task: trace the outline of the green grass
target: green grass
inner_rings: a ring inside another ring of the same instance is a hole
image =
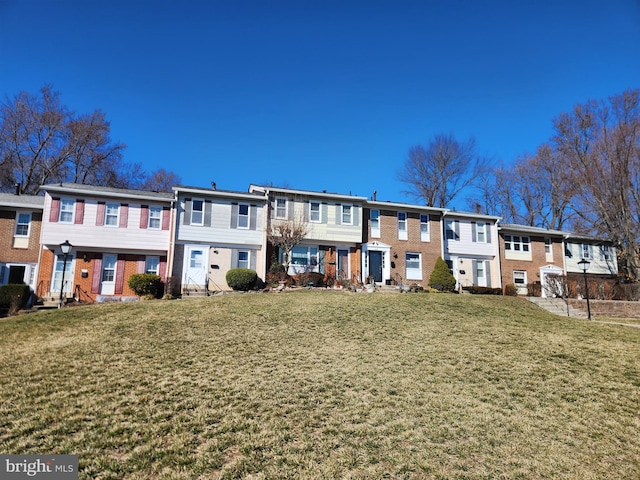
[[[0,452],[14,454],[47,453],[80,455],[80,479],[344,478],[523,479],[628,479],[640,477],[640,329],[553,316],[518,298],[433,294],[373,295],[318,291],[304,291],[278,294],[234,295],[197,300],[94,306],[39,313],[0,321]]]

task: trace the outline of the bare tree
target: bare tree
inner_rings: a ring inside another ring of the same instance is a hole
[[[161,192],[171,192],[172,186],[180,184],[181,180],[177,174],[161,168],[149,174],[145,180],[140,186],[140,189]]]
[[[488,172],[488,161],[476,154],[476,144],[473,138],[463,142],[456,140],[452,134],[438,134],[429,142],[428,146],[417,145],[410,148],[402,169],[398,175],[399,179],[409,185],[409,189],[405,192],[421,200],[428,206],[443,208],[449,205],[459,193]]]
[[[305,239],[309,231],[309,224],[303,215],[297,215],[289,220],[272,220],[269,225],[267,236],[268,241],[277,247],[281,248],[284,252],[284,260],[283,264],[287,273],[288,273],[291,257],[292,250]]]
[[[578,187],[575,197],[575,210],[590,233],[609,236],[618,249],[621,266],[631,280],[640,281],[639,241],[640,223],[640,90],[631,90],[610,98],[608,102],[591,101],[575,107],[571,113],[564,113],[554,120],[555,135],[553,141],[557,150],[561,152],[567,160],[567,166],[573,181]]]

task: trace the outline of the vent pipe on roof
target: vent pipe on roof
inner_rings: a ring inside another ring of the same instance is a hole
[[[17,195],[19,196],[21,192],[20,191],[21,184],[20,183],[16,183],[14,184],[15,190],[15,195]]]
[[[211,182],[211,186],[212,190],[216,190],[217,186],[216,187],[216,182]]]
[[[377,191],[375,190],[373,191],[372,200],[375,201],[377,200]]]

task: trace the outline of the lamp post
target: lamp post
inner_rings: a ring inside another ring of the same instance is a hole
[[[578,262],[578,264],[582,270],[583,272],[585,284],[585,290],[587,303],[588,315],[588,319],[591,320],[590,304],[589,300],[588,283],[586,275],[587,270],[588,270],[590,263],[589,261],[583,258],[582,260]]]
[[[62,307],[63,300],[64,280],[66,269],[67,258],[72,248],[72,246],[67,239],[65,242],[59,245],[64,256],[63,259],[63,265],[61,281],[60,290],[59,303],[58,308]]]

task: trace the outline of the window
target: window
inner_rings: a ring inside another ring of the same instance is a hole
[[[518,286],[522,286],[526,285],[526,272],[524,271],[513,271],[513,276],[514,284]]]
[[[484,279],[485,275],[485,270],[484,261],[476,261],[476,272],[477,278],[478,280],[483,279]]]
[[[192,202],[191,221],[189,222],[193,225],[203,225],[204,215],[204,201],[201,199],[193,199]]]
[[[161,227],[162,211],[162,207],[153,206],[149,207],[148,229],[160,229]]]
[[[237,268],[246,268],[246,269],[250,268],[249,257],[249,252],[247,251],[239,251],[238,254],[238,259]]]
[[[371,210],[370,213],[370,220],[371,236],[374,237],[379,237],[380,235],[380,219],[379,221],[380,211],[378,210]]]
[[[73,223],[73,218],[75,206],[75,201],[73,200],[62,199],[60,202],[60,211],[59,222],[68,223]]]
[[[585,259],[593,259],[593,246],[589,244],[582,244],[581,246],[581,250],[582,258]]]
[[[107,204],[105,212],[105,220],[104,224],[110,226],[118,226],[119,204]]]
[[[407,252],[405,255],[406,277],[409,280],[422,280],[421,253],[415,253]]]
[[[551,238],[545,238],[545,245],[544,250],[546,254],[552,254],[552,242]]]
[[[117,256],[113,255],[105,255],[103,258],[103,263],[102,282],[115,282],[115,272]]]
[[[484,223],[476,223],[475,226],[476,236],[475,241],[479,243],[485,243],[486,241],[486,224]]]
[[[278,197],[275,201],[275,217],[278,219],[286,219],[287,217],[287,199],[283,197]]]
[[[29,230],[31,219],[31,213],[18,213],[17,216],[15,234],[16,236],[20,236],[29,237]]]
[[[147,258],[146,256],[145,269],[145,273],[159,275],[159,266],[160,260],[158,256],[148,256]]]
[[[445,225],[445,235],[447,240],[459,240],[458,227],[459,229],[458,224],[456,220],[446,220]]]
[[[247,229],[249,228],[249,204],[239,204],[238,207],[238,225],[237,223],[238,228],[242,228]]]
[[[190,255],[190,268],[202,268],[203,264],[203,251],[201,250],[191,250]]]
[[[608,261],[612,259],[610,246],[606,245],[601,245],[599,249],[600,251],[600,259],[603,260]]]
[[[352,223],[352,206],[350,205],[342,205],[342,216],[341,223],[344,224],[351,225]]]
[[[318,248],[316,247],[297,246],[292,250],[291,259],[291,264],[298,266],[305,266],[316,267],[318,264]]]
[[[504,235],[505,245],[505,250],[529,252],[529,237],[520,236]]]
[[[320,202],[313,202],[313,201],[309,203],[309,221],[311,222],[318,223],[321,221],[320,210],[321,206]]]
[[[398,240],[407,240],[407,216],[405,212],[397,212],[398,232]]]
[[[420,227],[421,241],[429,241],[430,237],[429,236],[429,215],[427,214],[421,214],[420,217]]]

